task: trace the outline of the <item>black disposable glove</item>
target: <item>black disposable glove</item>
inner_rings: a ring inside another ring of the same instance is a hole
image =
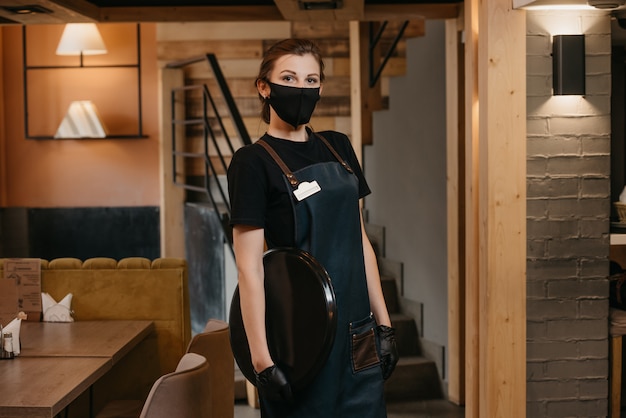
[[[259,373],[255,373],[256,377],[256,384],[259,394],[259,396],[269,400],[278,401],[286,401],[290,402],[293,400],[291,387],[284,374],[276,365],[272,365]]]
[[[389,378],[394,370],[399,358],[399,357],[396,345],[395,334],[395,329],[384,325],[379,325],[377,328],[380,344],[381,365],[383,377],[385,380]]]

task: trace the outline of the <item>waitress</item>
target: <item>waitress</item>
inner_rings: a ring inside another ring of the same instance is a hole
[[[335,131],[315,132],[307,126],[321,93],[324,80],[324,65],[319,48],[309,40],[287,39],[273,45],[265,53],[255,85],[262,103],[262,118],[269,125],[266,133],[254,144],[240,148],[234,155],[228,170],[231,220],[242,316],[256,378],[263,418],[305,418],[386,417],[383,385],[398,361],[394,333],[382,291],[376,257],[365,231],[360,209],[360,199],[371,193],[347,135]],[[328,358],[313,381],[301,391],[293,392],[287,378],[271,356],[266,336],[263,256],[266,243],[268,248],[295,247],[309,252],[325,267],[332,281],[337,305],[337,330]],[[307,189],[294,191],[276,159],[270,155],[271,151],[302,182],[310,183]]]

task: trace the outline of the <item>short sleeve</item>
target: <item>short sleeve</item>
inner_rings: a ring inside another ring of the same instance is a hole
[[[262,168],[264,166],[260,163],[251,146],[245,146],[236,151],[229,166],[227,173],[229,197],[231,208],[231,214],[230,225],[242,224],[244,225],[264,227],[265,213],[267,205],[267,181],[266,174]]]

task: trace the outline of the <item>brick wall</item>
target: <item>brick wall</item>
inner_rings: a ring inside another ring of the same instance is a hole
[[[593,11],[579,12],[550,12],[528,11],[527,16],[527,100],[528,112],[527,135],[527,227],[528,245],[527,258],[527,417],[598,417],[608,415],[608,272],[610,197],[610,55],[611,49],[610,20],[607,13]],[[551,38],[553,34],[578,34],[585,33],[586,51],[586,97],[570,96],[552,97],[551,92],[552,75]]]

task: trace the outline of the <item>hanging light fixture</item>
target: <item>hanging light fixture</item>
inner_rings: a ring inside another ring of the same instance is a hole
[[[56,55],[80,56],[80,66],[83,67],[83,55],[93,55],[106,54],[107,50],[101,36],[95,23],[68,23],[65,27],[56,51]]]

